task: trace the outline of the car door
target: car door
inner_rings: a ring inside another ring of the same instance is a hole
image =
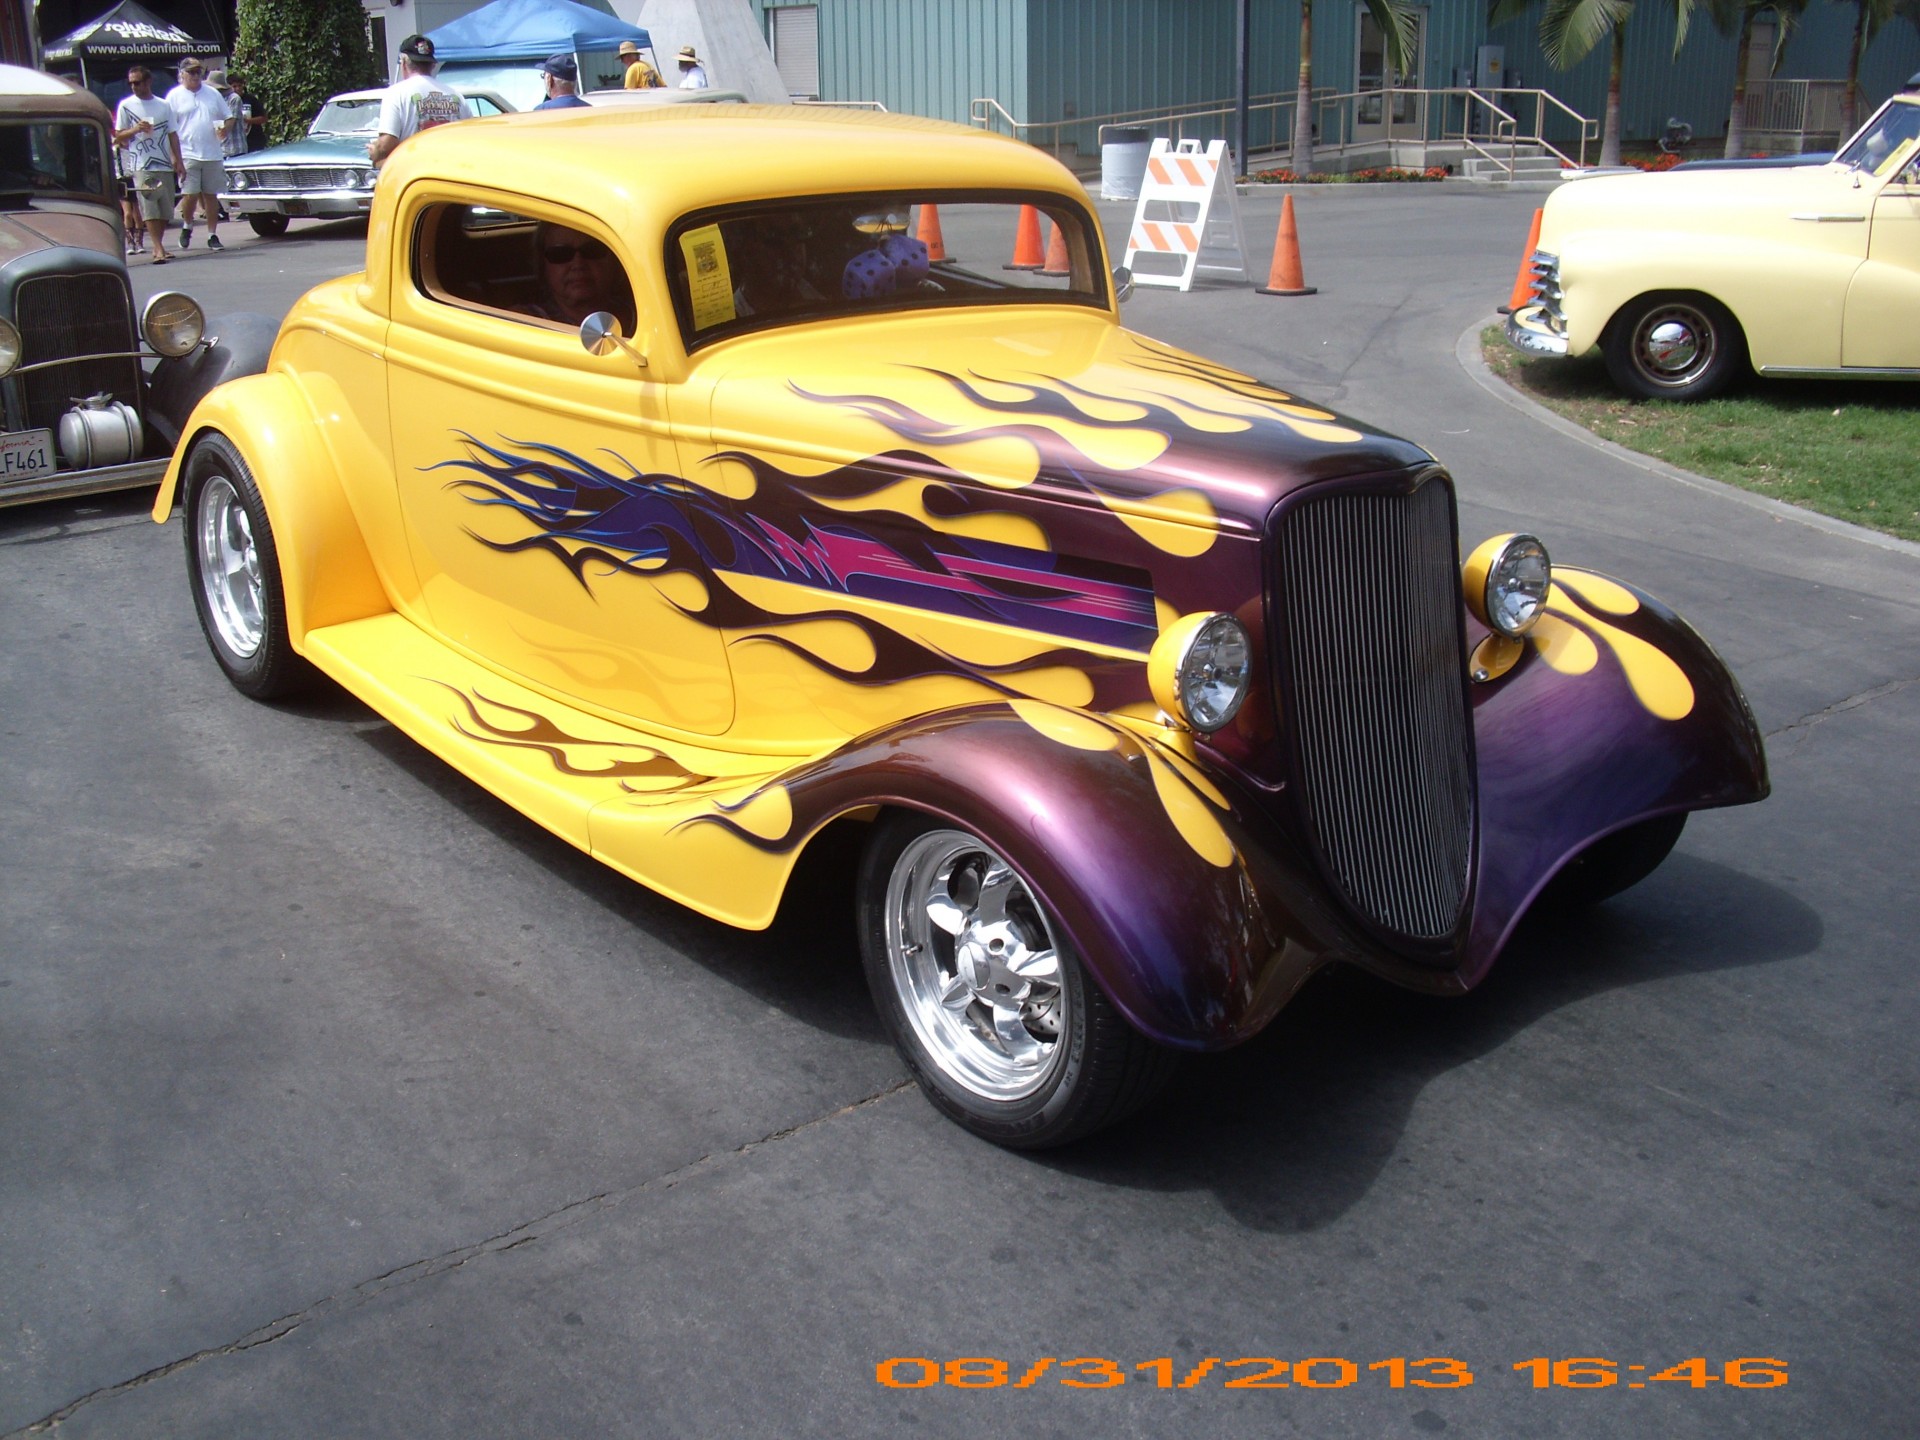
[[[631,335],[655,293],[610,232],[595,219],[553,207],[430,190],[402,206],[388,356],[393,442],[401,504],[430,622],[448,644],[570,700],[649,724],[707,736],[725,731],[733,717],[733,695],[721,630],[697,614],[705,598],[688,508],[680,496],[681,457],[670,423],[671,386],[654,380],[635,354],[614,345],[592,354],[541,287],[536,246],[549,255],[574,247],[542,244],[561,225],[614,252],[613,280],[626,291],[608,302]]]
[[[1889,180],[1874,201],[1867,257],[1849,287],[1843,336],[1843,364],[1848,367],[1920,369],[1920,158],[1911,160]]]

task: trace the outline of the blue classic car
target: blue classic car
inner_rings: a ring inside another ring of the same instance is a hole
[[[329,99],[311,125],[305,138],[227,161],[227,187],[220,199],[229,213],[246,220],[258,235],[272,238],[284,234],[292,217],[347,218],[369,213],[376,171],[366,151],[376,132],[383,89],[346,92]],[[494,92],[461,89],[480,117],[507,113],[515,108]]]

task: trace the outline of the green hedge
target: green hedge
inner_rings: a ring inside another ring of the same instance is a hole
[[[339,92],[382,84],[381,67],[372,50],[365,13],[358,0],[237,0],[238,35],[231,69],[245,80],[256,108],[267,117],[268,137],[273,144],[299,138],[328,98]]]

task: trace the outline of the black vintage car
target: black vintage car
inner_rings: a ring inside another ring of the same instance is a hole
[[[159,481],[194,404],[219,381],[263,370],[275,328],[264,316],[235,315],[211,336],[200,304],[180,293],[156,294],[137,315],[125,257],[109,113],[95,96],[60,79],[22,67],[0,66],[0,441],[0,506],[48,498],[139,487]]]

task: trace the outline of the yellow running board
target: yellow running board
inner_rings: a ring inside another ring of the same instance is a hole
[[[394,612],[309,631],[304,650],[310,661],[428,750],[556,835],[640,883],[727,923],[754,929],[769,924],[805,836],[788,834],[793,817],[779,774],[814,758],[739,754],[662,738],[568,706],[471,661]],[[690,823],[725,815],[729,824]]]

